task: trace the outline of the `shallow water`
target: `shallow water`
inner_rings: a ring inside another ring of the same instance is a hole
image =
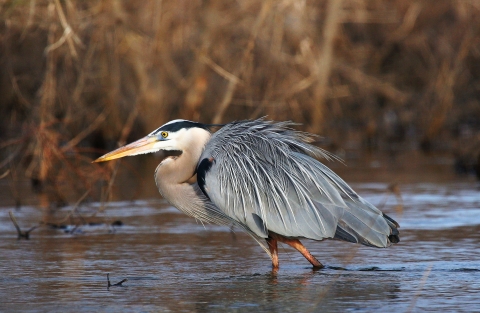
[[[401,224],[401,243],[387,249],[376,249],[336,241],[304,242],[313,254],[328,267],[314,272],[301,255],[286,247],[280,248],[280,271],[272,274],[268,256],[254,241],[241,232],[233,233],[226,227],[198,224],[161,200],[155,200],[111,203],[101,216],[110,221],[121,220],[125,225],[113,227],[104,225],[84,226],[75,230],[53,229],[45,226],[33,231],[30,240],[19,240],[8,215],[9,208],[0,208],[0,311],[65,312],[178,312],[252,311],[285,312],[371,312],[480,311],[480,200],[478,186],[469,180],[437,183],[413,183],[401,185],[401,200],[386,193],[387,183],[357,183],[352,186],[362,196],[380,207]],[[42,219],[41,211],[33,207],[24,207],[14,212],[21,226],[25,229]],[[86,216],[97,208],[99,204],[86,204],[81,210]],[[128,279],[122,286],[107,287],[106,273],[113,283]],[[64,208],[65,214],[72,208]]]

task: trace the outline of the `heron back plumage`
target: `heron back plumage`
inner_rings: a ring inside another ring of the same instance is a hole
[[[319,240],[326,238],[334,238],[379,247],[386,247],[392,242],[398,241],[398,224],[359,196],[339,177],[316,158],[335,159],[333,155],[311,144],[313,140],[312,135],[290,129],[291,123],[285,122],[272,122],[261,119],[252,121],[241,121],[228,124],[212,135],[200,158],[197,174],[199,186],[212,202],[226,215],[242,225],[256,236],[267,239],[269,231],[288,237],[301,237]]]

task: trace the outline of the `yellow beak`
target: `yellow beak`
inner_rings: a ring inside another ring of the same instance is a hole
[[[159,148],[154,148],[154,144],[158,142],[156,138],[147,136],[129,144],[119,148],[100,157],[92,162],[92,163],[108,161],[120,158],[127,156],[131,156],[141,154],[151,153],[156,152]]]

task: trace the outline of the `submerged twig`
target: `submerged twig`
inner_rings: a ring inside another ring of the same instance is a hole
[[[30,232],[37,228],[39,226],[37,225],[32,227],[28,230],[24,232],[22,231],[21,230],[15,217],[12,211],[9,211],[9,214],[12,221],[17,231],[18,235],[18,239],[24,238],[28,240]]]
[[[107,289],[111,287],[112,286],[123,286],[122,284],[127,281],[128,281],[128,279],[124,279],[117,283],[113,284],[111,284],[109,277],[109,273],[107,273]]]

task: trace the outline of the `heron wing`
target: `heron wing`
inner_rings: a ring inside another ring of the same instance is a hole
[[[228,124],[214,134],[202,154],[197,171],[199,185],[212,202],[229,217],[237,221],[259,237],[267,238],[269,230],[288,237],[303,237],[318,240],[325,238],[336,238],[376,246],[387,246],[391,229],[380,211],[357,195],[344,181],[315,158],[333,158],[331,154],[310,144],[313,139],[308,134],[291,129],[288,122],[277,123],[261,120],[236,122]]]

